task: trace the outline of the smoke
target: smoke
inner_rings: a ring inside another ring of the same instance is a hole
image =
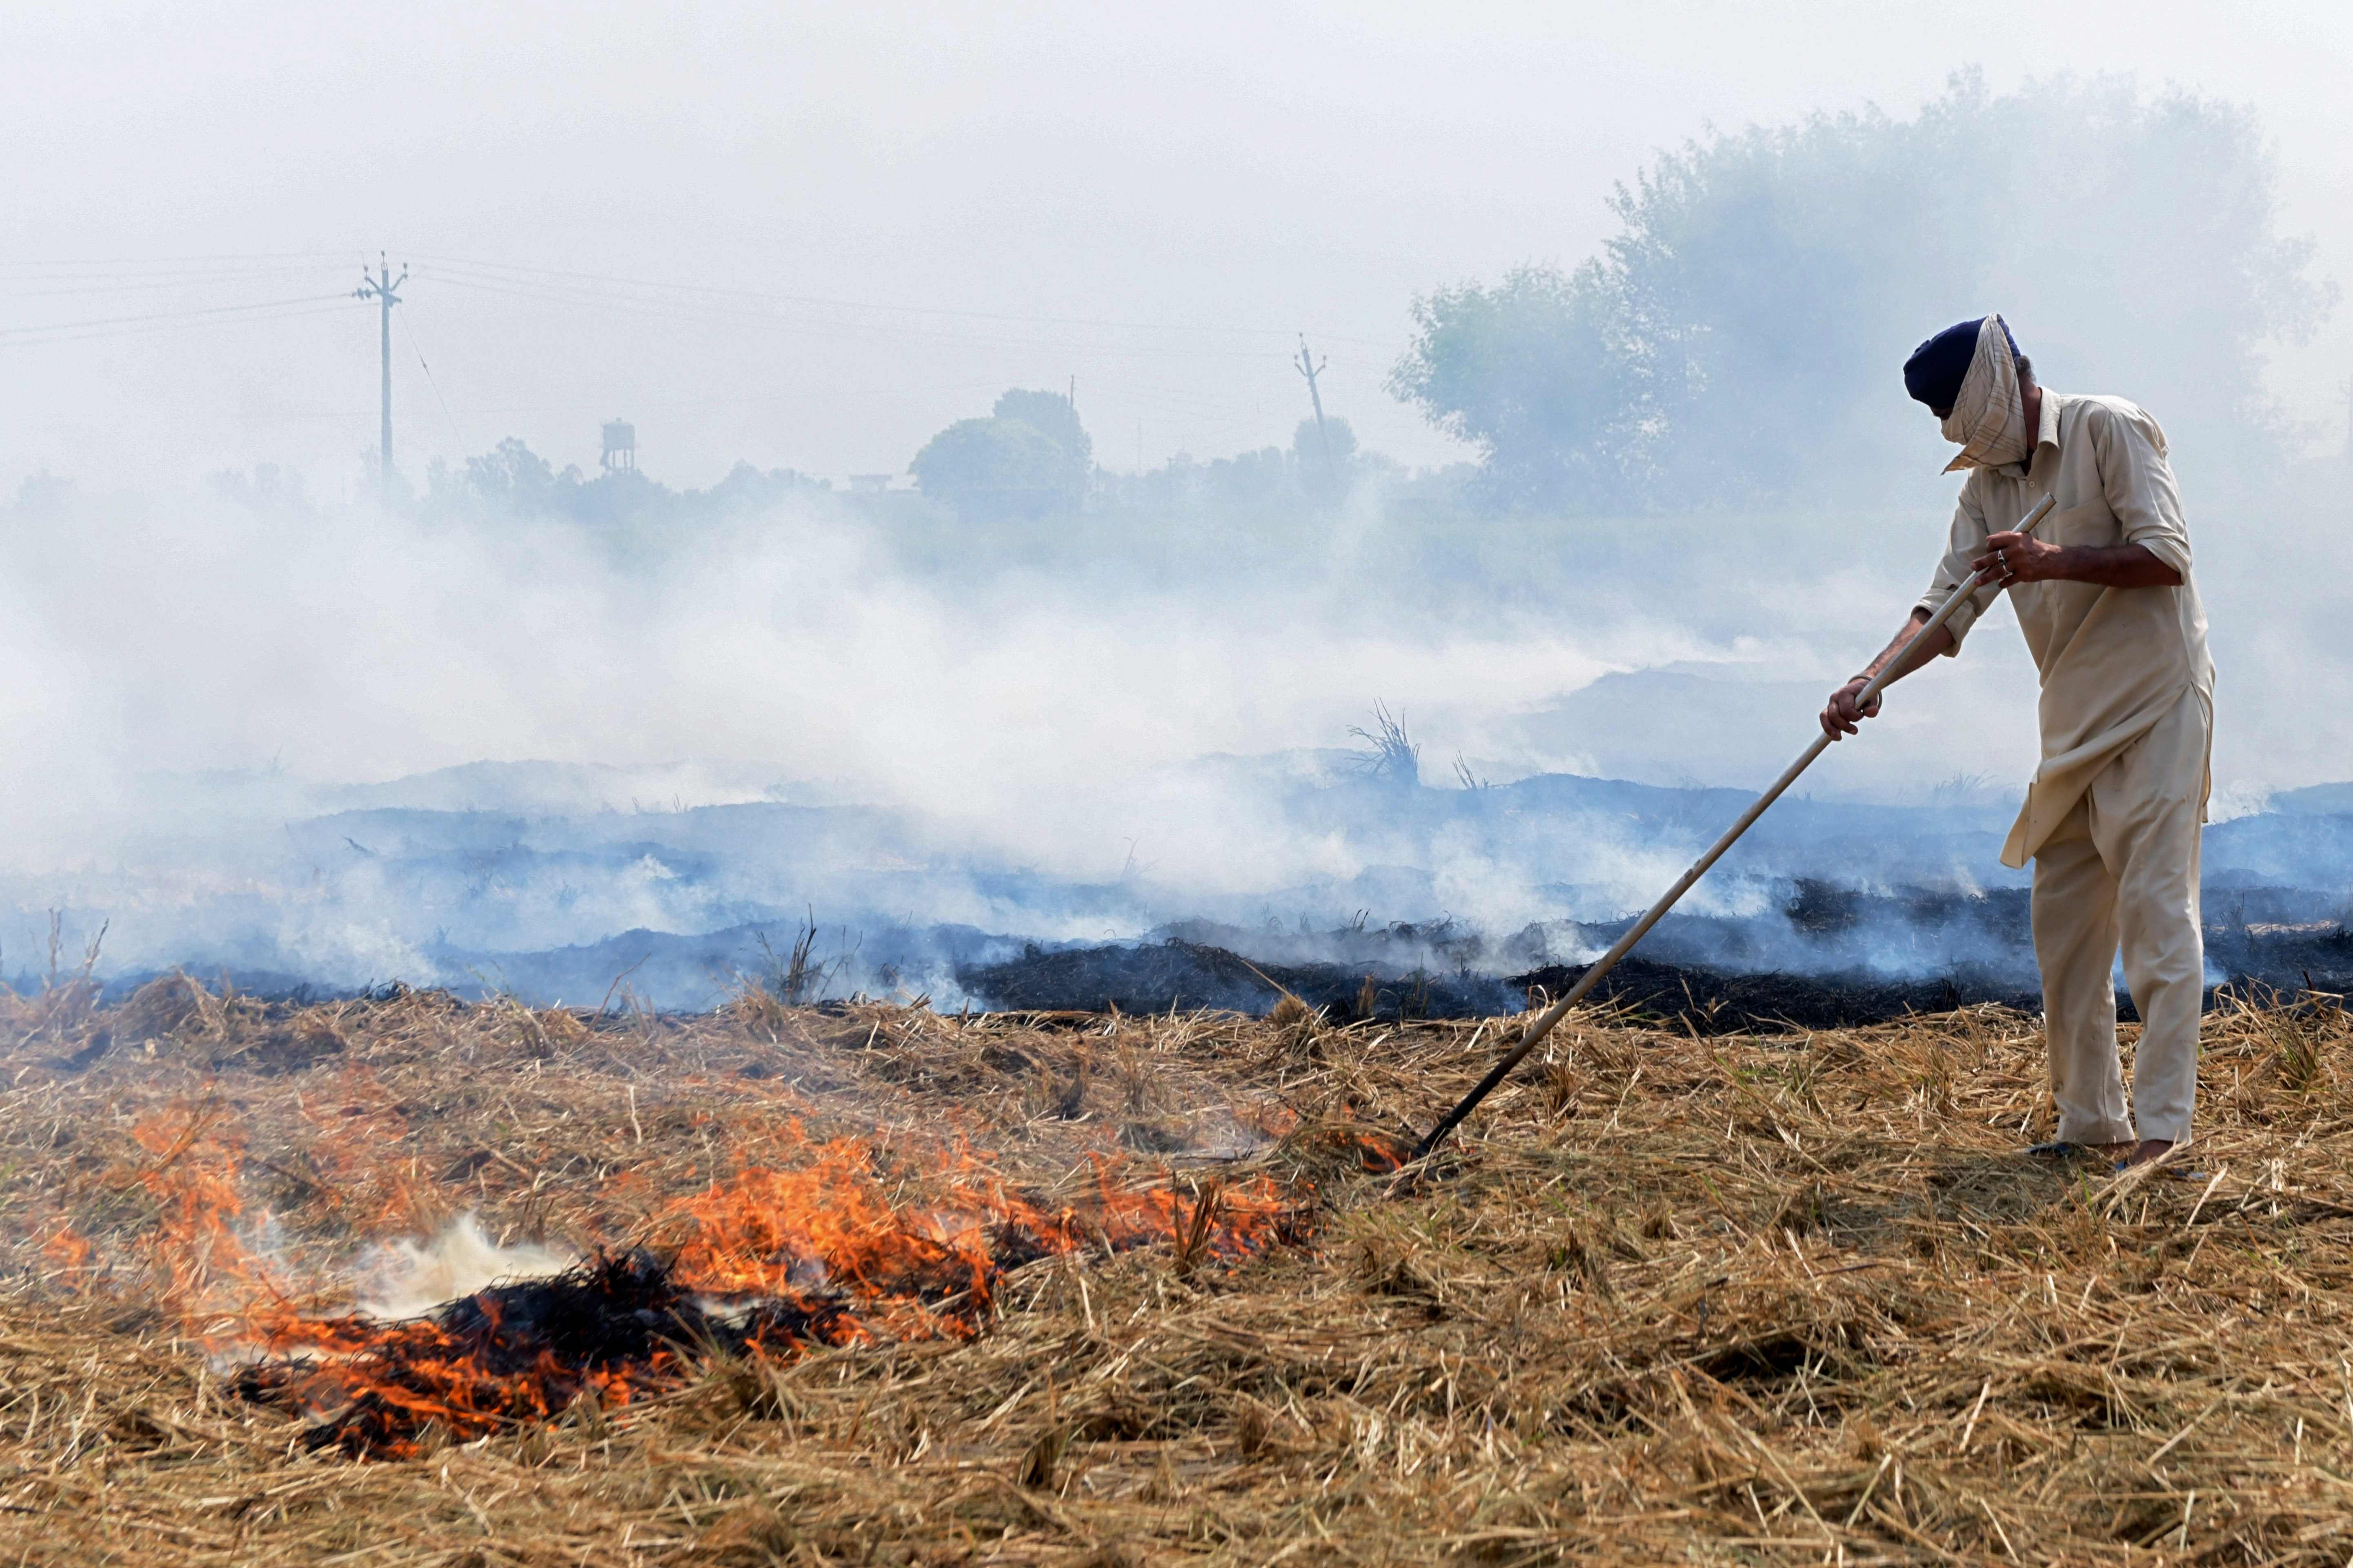
[[[1398,592],[1366,596],[1344,568],[1218,581],[1111,558],[1089,584],[998,561],[979,571],[923,574],[901,558],[928,549],[830,500],[800,500],[650,539],[512,514],[459,526],[371,506],[320,509],[200,493],[152,500],[47,488],[9,508],[5,649],[11,667],[6,952],[21,967],[37,949],[45,908],[114,921],[108,948],[116,968],[221,961],[338,984],[435,973],[433,941],[511,952],[590,942],[635,928],[683,933],[866,890],[854,912],[997,923],[1007,900],[928,884],[895,910],[872,885],[936,865],[1106,882],[1147,865],[1175,886],[1209,889],[1348,871],[1325,843],[1229,809],[1229,790],[1184,764],[1205,752],[1254,753],[1342,734],[1380,696],[1412,712],[1504,710],[1601,672],[1604,650],[1526,615],[1462,622]],[[640,823],[639,816],[755,804],[831,811],[811,841],[768,819],[747,844],[743,823]],[[699,833],[684,867],[630,846],[683,826]],[[492,872],[480,862],[537,831],[548,854]],[[1023,931],[1069,934],[1074,917],[1030,909]]]
[[[1460,700],[1508,708],[1601,672],[1603,655],[1534,618],[1457,626],[1390,603],[1371,613],[1345,580],[1072,586],[1023,572],[927,579],[899,569],[873,529],[834,506],[788,506],[627,548],[558,520],[501,517],[480,531],[439,526],[368,507],[318,512],[184,496],[164,500],[86,496],[5,513],[12,545],[5,654],[26,679],[11,683],[11,794],[50,830],[11,837],[18,868],[73,863],[90,848],[76,833],[207,820],[201,786],[155,778],[239,773],[306,784],[384,780],[488,758],[649,765],[690,758],[753,758],[777,778],[836,782],[860,798],[1005,827],[1005,841],[1070,861],[1114,854],[1063,818],[1074,795],[1206,752],[1262,750],[1341,732],[1379,695],[1414,710]]]
[[[318,508],[206,492],[159,500],[47,489],[10,508],[5,651],[16,668],[0,941],[16,973],[37,967],[49,909],[66,910],[69,943],[108,923],[107,972],[223,966],[259,984],[350,987],[393,979],[593,1000],[620,975],[666,1005],[708,1005],[815,915],[833,983],[958,998],[959,968],[1039,942],[1125,940],[1190,919],[1246,931],[1448,918],[1496,938],[1547,923],[1563,932],[1519,959],[1575,951],[1567,927],[1641,908],[1810,736],[1820,693],[1874,648],[1910,599],[1938,527],[1893,513],[1508,520],[1417,516],[1398,480],[1273,533],[1239,528],[1212,507],[1045,553],[811,493],[649,534],[509,513],[453,521],[371,506]],[[1954,660],[1902,687],[1865,737],[1837,748],[1687,906],[1699,917],[1772,920],[1794,878],[1875,888],[2008,886],[1994,850],[2033,755],[2031,666],[1999,611]],[[2265,763],[2326,755],[2295,690],[2266,710],[2260,688],[2240,705],[2217,774],[2241,796],[2311,781]],[[2263,615],[2226,572],[2217,626],[2251,628],[2316,681],[2344,679],[2307,632],[2327,595],[2314,579],[2272,585]],[[1420,754],[1376,768],[1355,738],[1382,703]],[[1890,941],[1912,966],[1945,961],[1947,945]],[[1790,539],[1786,552],[1727,547],[1757,535]],[[2232,639],[2218,634],[2229,714]],[[2221,527],[2224,560],[2248,542]]]
[[[474,1215],[468,1213],[430,1240],[399,1240],[364,1254],[354,1267],[360,1313],[386,1322],[419,1317],[444,1304],[499,1284],[554,1276],[576,1264],[576,1256],[529,1243],[503,1247],[488,1237]]]

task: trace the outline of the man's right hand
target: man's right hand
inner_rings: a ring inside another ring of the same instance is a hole
[[[1867,707],[1861,704],[1859,699],[1868,681],[1867,678],[1858,676],[1833,692],[1820,716],[1822,730],[1834,741],[1842,740],[1846,734],[1856,733],[1862,720],[1876,716],[1882,706],[1883,696],[1874,695]]]

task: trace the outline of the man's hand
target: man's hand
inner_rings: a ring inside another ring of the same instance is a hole
[[[2179,572],[2139,543],[2105,547],[2067,547],[2043,542],[2011,530],[1988,535],[1985,552],[1972,563],[1984,582],[2004,588],[2031,581],[2069,581],[2124,588],[2178,586],[2183,581]]]
[[[1874,695],[1866,708],[1857,700],[1868,681],[1867,678],[1858,676],[1833,692],[1820,716],[1822,730],[1834,741],[1842,740],[1844,735],[1857,732],[1862,721],[1878,715],[1883,700],[1881,695]]]
[[[2010,530],[1988,535],[1985,552],[1971,563],[1989,582],[2003,587],[2021,582],[2053,580],[2065,576],[2063,558],[2069,553],[2063,547],[2034,539],[2030,535]]]
[[[1832,694],[1820,718],[1823,731],[1834,742],[1857,731],[1862,721],[1878,715],[1882,700],[1875,695],[1867,706],[1860,702],[1861,692],[1875,676],[1886,671],[1891,680],[1899,679],[1929,659],[1952,650],[1957,645],[1949,629],[1941,626],[1925,637],[1920,634],[1930,616],[1927,610],[1915,608],[1907,625],[1865,668]]]

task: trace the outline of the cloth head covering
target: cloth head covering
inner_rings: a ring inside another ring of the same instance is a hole
[[[1984,317],[1957,322],[1920,343],[1903,366],[1907,395],[1936,411],[1951,409],[1975,353]]]
[[[2016,346],[2001,316],[1992,313],[1977,321],[1967,365],[1955,384],[1946,382],[1955,355],[1954,340],[1964,337],[1970,323],[1960,323],[1924,343],[1906,365],[1907,387],[1915,387],[1915,363],[1922,366],[1914,395],[1934,407],[1948,408],[1941,427],[1945,437],[1963,448],[1944,471],[1947,473],[1977,467],[2000,467],[2021,461],[2032,452],[2032,437],[2025,426],[2022,390],[2018,376]],[[1946,395],[1950,400],[1940,405],[1923,393]]]

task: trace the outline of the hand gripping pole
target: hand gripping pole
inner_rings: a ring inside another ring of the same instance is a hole
[[[1413,1159],[1428,1156],[1519,1064],[1571,1008],[1575,1007],[1832,742],[1828,731],[1820,733],[1779,776],[1616,942],[1590,965],[1569,990],[1525,1026],[1520,1040],[1415,1147]],[[1992,579],[1979,572],[1951,592],[1924,626],[1864,688],[1857,701],[1865,708],[1904,668],[1912,649],[1943,625],[1963,601]],[[2045,496],[2013,531],[2030,534],[2053,507],[2056,497]]]

